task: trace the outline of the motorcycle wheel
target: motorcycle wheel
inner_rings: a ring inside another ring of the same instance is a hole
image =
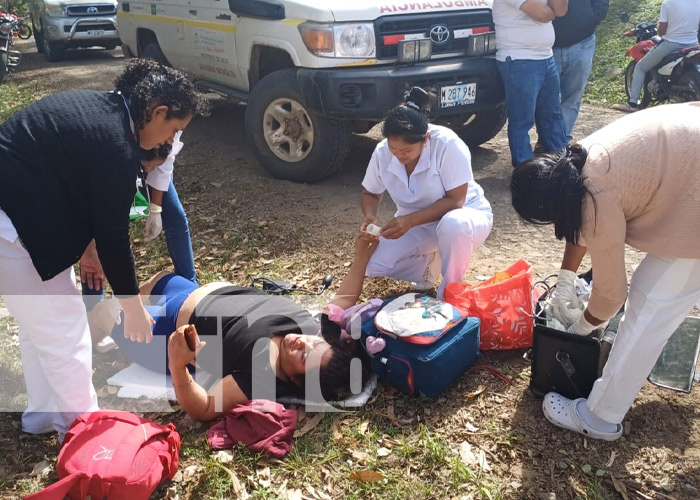
[[[678,85],[688,89],[688,91],[683,93],[683,98],[682,102],[700,101],[700,74],[693,72],[686,72],[679,78]]]
[[[19,38],[25,40],[31,38],[32,34],[32,29],[27,23],[23,22],[22,22],[20,23],[19,24],[19,30],[18,34]]]
[[[636,67],[636,61],[632,60],[628,65],[625,71],[625,90],[627,97],[629,103],[630,100],[630,96],[632,79],[635,67]],[[652,98],[650,94],[647,89],[647,86],[649,79],[648,75],[645,79],[644,85],[642,89],[641,100],[639,104],[639,109],[643,109],[648,107],[652,103]]]
[[[7,61],[6,59],[7,57],[5,53],[1,53],[0,56],[0,84],[2,83],[4,79],[7,72]]]

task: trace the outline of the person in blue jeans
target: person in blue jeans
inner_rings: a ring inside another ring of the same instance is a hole
[[[568,11],[563,17],[556,18],[553,22],[555,37],[553,52],[559,75],[561,92],[561,106],[564,130],[567,143],[573,140],[572,131],[579,112],[583,93],[591,72],[596,42],[595,29],[606,17],[609,7],[609,0],[569,0]]]
[[[539,134],[539,140],[544,152],[562,151],[566,143],[560,103],[560,83],[552,49],[555,37],[552,22],[556,17],[566,15],[569,0],[495,0],[493,4],[493,17],[496,30],[497,51],[496,56],[498,69],[504,84],[508,119],[508,134],[512,165],[516,166],[534,156],[528,131],[536,124]]]
[[[183,146],[178,132],[172,145],[167,144],[156,149],[142,152],[142,165],[147,174],[146,185],[139,188],[142,194],[149,200],[149,213],[144,231],[144,241],[152,241],[164,230],[169,255],[174,267],[175,273],[196,284],[196,272],[187,216],[180,200],[172,179],[175,158]],[[102,299],[104,292],[104,277],[100,268],[90,265],[81,258],[81,275],[82,291],[87,309],[89,310]],[[86,255],[94,250],[94,243],[86,251]]]

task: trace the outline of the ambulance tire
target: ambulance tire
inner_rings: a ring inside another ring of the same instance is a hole
[[[347,157],[352,139],[350,121],[332,119],[320,116],[306,109],[305,100],[299,88],[295,69],[285,69],[270,74],[261,79],[251,92],[245,115],[246,130],[260,163],[274,177],[295,182],[316,182],[339,170]]]
[[[146,45],[140,56],[142,58],[150,59],[154,60],[160,64],[166,66],[171,66],[161,49],[157,42],[151,42]]]
[[[507,115],[504,105],[492,110],[478,112],[466,125],[461,127],[457,125],[453,128],[459,137],[470,147],[476,147],[494,138],[501,130],[507,121]]]

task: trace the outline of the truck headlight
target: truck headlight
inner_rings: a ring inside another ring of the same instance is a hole
[[[49,17],[63,17],[65,14],[65,5],[61,3],[59,4],[46,4],[45,11]]]
[[[312,52],[321,57],[352,58],[367,58],[375,56],[376,50],[374,28],[372,24],[360,23],[346,23],[327,25],[312,23],[302,23],[300,27],[301,36],[307,48]]]

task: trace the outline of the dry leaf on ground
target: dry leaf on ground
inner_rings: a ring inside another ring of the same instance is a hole
[[[293,437],[296,438],[303,436],[312,430],[318,425],[325,415],[324,413],[317,413],[314,417],[307,421],[301,429],[297,429],[294,433]]]
[[[269,488],[271,485],[271,477],[270,466],[266,465],[256,467],[256,473],[258,482],[262,487]]]
[[[350,475],[350,479],[352,480],[364,482],[378,482],[384,480],[385,478],[383,475],[377,472],[369,470],[362,471],[355,471]]]
[[[216,453],[215,458],[218,462],[222,463],[229,463],[233,461],[234,457],[233,451],[231,450],[221,450]]]
[[[344,441],[342,429],[339,422],[336,420],[331,424],[332,437],[335,442],[342,442]]]
[[[365,452],[353,449],[349,449],[348,452],[353,459],[361,465],[367,464],[366,463],[368,458],[368,454]]]
[[[50,472],[52,468],[51,464],[48,461],[44,460],[36,464],[35,464],[30,475],[32,477],[42,477],[47,476]]]
[[[623,498],[623,500],[630,500],[627,491],[627,489],[624,483],[616,478],[616,477],[611,475],[612,482],[615,489]]]

